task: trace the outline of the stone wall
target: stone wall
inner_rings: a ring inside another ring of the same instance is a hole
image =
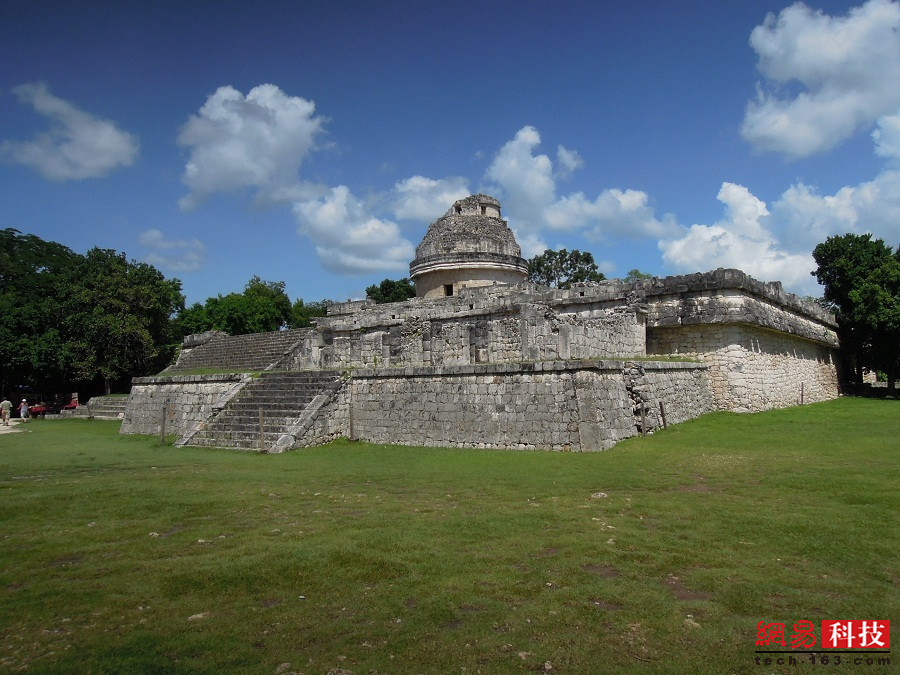
[[[839,346],[835,327],[803,313],[788,305],[779,304],[766,297],[758,296],[739,289],[722,289],[717,291],[706,290],[678,295],[663,295],[654,297],[649,301],[647,322],[649,327],[686,326],[718,324],[728,323],[753,325],[774,330],[823,344],[833,348]]]
[[[463,365],[470,364],[609,357],[614,358],[642,356],[646,351],[643,307],[625,303],[592,302],[590,297],[560,298],[506,287],[501,291],[477,293],[478,289],[467,289],[467,294],[438,301],[417,300],[383,305],[360,303],[330,309],[329,316],[318,321],[317,328],[297,350],[291,367],[298,369],[324,369]]]
[[[159,434],[164,407],[166,410],[166,433],[182,436],[210,417],[215,407],[221,407],[228,398],[250,381],[251,377],[241,374],[224,374],[220,375],[194,375],[142,377],[133,379],[131,392],[120,431],[125,434]]]
[[[634,364],[608,361],[564,361],[510,364],[474,365],[434,368],[374,369],[354,371],[351,381],[349,408],[351,437],[370,442],[425,446],[538,449],[565,451],[602,450],[640,432],[640,405],[646,408],[645,418],[651,430],[657,426],[659,400],[664,400],[668,422],[683,421],[712,410],[712,400],[705,367],[699,364],[650,362]]]
[[[738,412],[752,412],[801,404],[801,395],[805,404],[835,398],[839,393],[833,349],[823,344],[784,333],[744,324],[695,324],[697,325],[648,328],[648,353],[654,354],[678,355],[696,358],[708,365],[710,381],[716,408]]]

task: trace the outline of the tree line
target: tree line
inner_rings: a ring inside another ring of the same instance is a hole
[[[283,282],[268,282],[255,275],[241,292],[207,298],[206,302],[186,306],[180,279],[168,279],[152,265],[127,259],[124,253],[94,247],[82,255],[58,243],[8,228],[0,230],[0,395],[41,400],[77,391],[85,395],[128,390],[132,377],[157,373],[173,361],[184,335],[218,329],[233,335],[308,326],[316,316],[325,316],[330,301],[290,303]]]
[[[124,253],[96,247],[81,255],[60,244],[9,228],[0,231],[0,393],[9,396],[77,391],[93,393],[127,390],[132,377],[157,373],[172,362],[185,335],[217,329],[235,335],[311,326],[316,317],[326,316],[331,300],[290,302],[283,281],[266,281],[255,275],[240,293],[228,293],[186,306],[180,279],[168,279],[152,265],[127,259]],[[836,313],[849,380],[860,381],[864,368],[880,372],[893,384],[900,366],[900,252],[867,235],[847,235],[827,239],[812,253],[819,267],[814,273],[825,289],[821,303]],[[557,288],[605,279],[589,251],[548,250],[528,261],[528,281]],[[413,284],[407,279],[386,279],[365,289],[368,297],[377,302],[398,302],[416,296]],[[625,278],[633,281],[651,276],[633,268]]]
[[[4,395],[74,391],[79,388],[110,390],[133,375],[155,371],[169,363],[178,340],[172,318],[185,306],[180,281],[167,279],[151,265],[127,260],[124,254],[107,249],[93,248],[82,256],[59,244],[9,228],[0,230],[0,387]]]

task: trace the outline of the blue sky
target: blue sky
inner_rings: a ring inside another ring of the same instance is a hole
[[[5,3],[0,30],[0,224],[65,244],[80,253],[94,246],[120,250],[182,280],[189,303],[241,289],[252,275],[285,283],[291,299],[355,299],[373,282],[403,276],[428,225],[460,197],[482,191],[498,198],[527,258],[547,247],[590,250],[609,277],[636,268],[659,276],[736,266],[763,280],[781,279],[794,292],[817,295],[810,250],[831,233],[871,232],[896,247],[900,241],[900,5],[895,1],[786,3],[772,2],[355,2],[79,2]]]

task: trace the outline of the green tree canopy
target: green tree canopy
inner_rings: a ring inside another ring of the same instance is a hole
[[[366,288],[366,293],[367,297],[373,300],[378,304],[394,302],[399,302],[408,299],[416,297],[415,288],[408,278],[404,278],[397,280],[392,280],[386,278],[377,285],[372,285]]]
[[[291,317],[288,324],[290,328],[303,328],[311,326],[313,318],[326,316],[328,307],[334,302],[327,300],[323,300],[316,302],[304,303],[303,299],[299,299],[291,306]]]
[[[11,393],[13,388],[52,390],[63,382],[75,379],[68,355],[70,351],[67,336],[63,333],[60,319],[64,314],[62,303],[69,293],[66,282],[70,267],[76,264],[78,256],[66,247],[58,243],[45,241],[34,235],[24,234],[12,228],[0,230],[0,386],[5,393]]]
[[[156,372],[170,362],[177,340],[172,320],[175,314],[185,306],[180,281],[167,279],[157,270],[148,264],[127,260],[125,254],[107,249],[93,248],[70,269],[69,293],[65,301],[66,332],[72,337],[73,364],[81,376],[88,377],[94,372],[102,376],[107,394],[113,382],[140,373]]]
[[[242,293],[233,293],[208,298],[204,304],[196,303],[180,313],[178,319],[181,334],[185,335],[213,330],[219,330],[235,335],[275,331],[286,327],[292,318],[292,308],[290,300],[285,291],[285,281],[271,282],[262,280],[259,276],[254,276],[247,284]]]
[[[156,372],[169,362],[177,337],[173,331],[172,316],[184,306],[180,281],[167,279],[150,265],[127,260],[124,254],[96,248],[82,256],[61,245],[9,228],[0,231],[0,384],[7,394],[14,389],[41,393],[64,392],[101,378],[107,390],[117,381],[129,381],[132,376]]]
[[[830,237],[814,249],[813,256],[818,266],[814,274],[824,288],[824,302],[834,311],[839,322],[842,344],[849,357],[855,381],[861,381],[862,367],[885,372],[892,387],[900,368],[900,248],[894,251],[880,239],[873,240],[870,234],[859,235],[847,234]]]
[[[555,251],[547,249],[544,253],[531,258],[528,262],[528,278],[530,282],[563,289],[569,288],[573,283],[603,281],[606,277],[599,271],[592,254],[588,252],[582,252],[576,249],[570,252],[565,249]]]
[[[624,278],[625,281],[634,281],[648,279],[652,278],[651,274],[642,272],[636,268],[632,268],[627,274]]]

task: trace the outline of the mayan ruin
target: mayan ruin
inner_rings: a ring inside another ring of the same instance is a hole
[[[322,444],[341,437],[379,443],[457,447],[586,451],[607,449],[622,439],[717,410],[752,412],[831,399],[839,395],[835,356],[838,345],[835,318],[820,307],[784,291],[780,283],[762,283],[735,269],[625,282],[616,280],[577,284],[564,290],[526,283],[527,265],[496,199],[480,193],[458,201],[429,228],[409,267],[418,297],[402,302],[377,305],[370,300],[334,304],[313,328],[234,336],[216,332],[187,336],[177,362],[156,376],[134,379],[121,430],[124,434],[157,433],[164,416],[167,431],[179,435],[178,445],[228,447],[278,452]],[[217,374],[189,374],[205,368]]]

